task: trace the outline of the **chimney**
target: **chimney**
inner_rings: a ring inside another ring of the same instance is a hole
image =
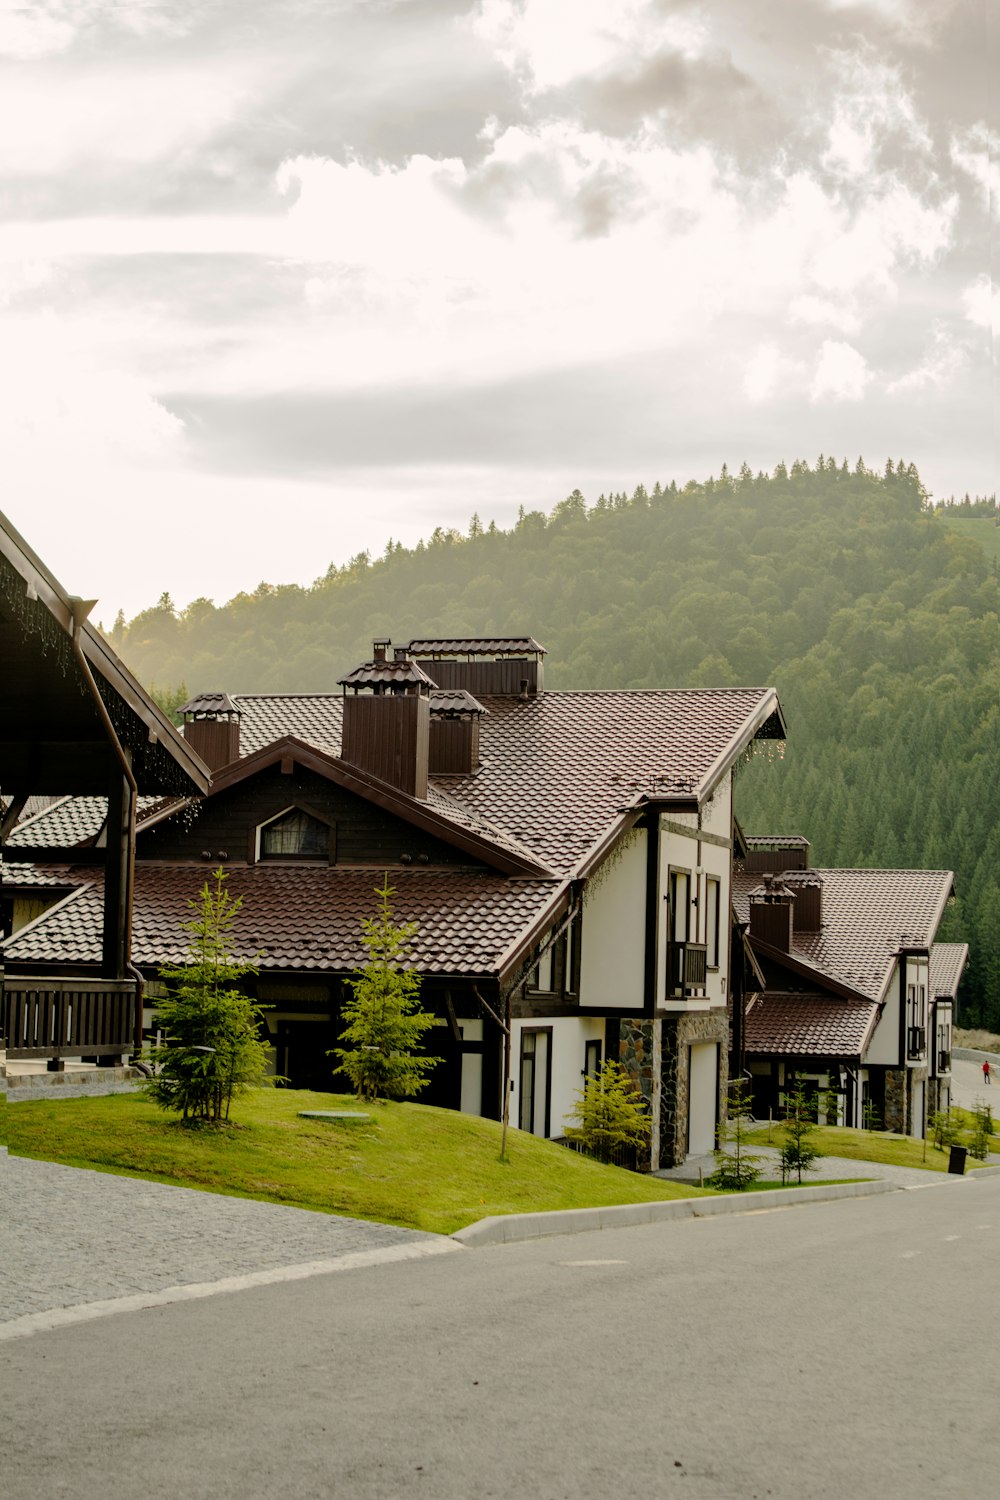
[[[793,893],[778,875],[764,873],[762,885],[750,892],[749,900],[750,914],[750,937],[765,943],[785,953],[790,953],[793,933],[793,909],[795,898]]]
[[[768,873],[779,874],[793,870],[803,870],[808,867],[810,846],[808,840],[800,836],[747,836],[745,840],[747,847],[747,854],[743,868],[749,873]]]
[[[533,698],[543,691],[543,659],[546,650],[532,637],[505,637],[421,638],[411,640],[406,649],[419,666],[432,677],[438,688],[463,690],[478,697],[493,696]]]
[[[816,933],[822,931],[822,901],[823,879],[816,871],[787,871],[783,877],[786,885],[792,891],[794,899],[794,930],[801,933],[810,932]]]
[[[435,684],[407,654],[405,648],[398,648],[389,660],[389,640],[375,640],[372,660],[361,665],[339,680],[344,692],[344,703],[341,758],[349,764],[392,785],[410,796],[426,799],[429,762],[430,716],[430,694]]]
[[[479,734],[480,720],[486,711],[472,695],[461,689],[444,690],[436,688],[431,692],[430,705],[429,770],[431,775],[468,775],[479,766]]]
[[[192,698],[182,709],[184,739],[202,759],[213,773],[240,758],[240,727],[241,713],[226,693],[202,693]]]

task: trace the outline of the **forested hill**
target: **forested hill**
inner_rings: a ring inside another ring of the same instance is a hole
[[[507,532],[473,518],[466,536],[440,530],[413,550],[392,544],[377,562],[363,554],[306,587],[264,585],[219,607],[201,599],[178,615],[168,599],[111,632],[115,645],[141,680],[161,691],[333,691],[341,673],[369,656],[373,636],[532,634],[547,647],[546,686],[566,688],[777,685],[786,711],[790,738],[783,762],[751,765],[743,774],[738,810],[748,831],[805,833],[817,864],[953,867],[960,899],[946,917],[946,937],[965,936],[974,949],[963,1020],[1000,1028],[1000,596],[996,563],[926,506],[918,473],[900,462],[880,474],[824,459],[755,477],[744,467],[739,476],[586,500],[577,491],[546,516],[528,512]]]

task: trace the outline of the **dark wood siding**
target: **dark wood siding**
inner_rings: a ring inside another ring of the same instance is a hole
[[[185,740],[213,772],[238,759],[240,752],[240,730],[238,721],[199,719],[185,723],[183,730]]]
[[[419,695],[373,695],[348,693],[344,702],[341,758],[415,797],[426,798],[429,748],[429,700]]]
[[[216,863],[223,854],[231,863],[251,859],[256,827],[294,805],[334,825],[336,857],[339,864],[397,864],[404,853],[416,862],[481,867],[471,856],[418,829],[360,797],[297,765],[287,775],[275,764],[257,775],[203,801],[195,812],[178,815],[140,835],[137,841],[138,859],[201,861],[205,852]]]
[[[750,902],[750,935],[786,953],[790,952],[792,927],[792,905],[790,900],[779,902]]]
[[[477,697],[484,695],[516,696],[520,694],[522,681],[527,680],[529,693],[534,694],[539,690],[539,663],[533,659],[508,658],[494,661],[422,660],[417,663],[437,686],[443,689],[462,688]]]
[[[478,715],[467,718],[448,718],[432,716],[430,722],[429,757],[430,774],[451,775],[468,774],[479,764],[479,724]]]
[[[822,902],[822,890],[820,886],[801,886],[795,885],[794,926],[797,931],[817,932],[821,930],[822,922],[821,914]]]

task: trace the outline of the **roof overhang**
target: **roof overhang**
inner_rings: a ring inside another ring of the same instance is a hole
[[[764,690],[757,706],[715,759],[695,789],[699,803],[708,800],[719,783],[755,739],[782,740],[786,738],[786,726],[776,689],[769,688]]]
[[[140,791],[182,795],[208,788],[208,769],[86,618],[92,603],[69,595],[4,515],[0,514],[0,621],[9,657],[0,680],[0,775],[6,789],[65,794],[106,794],[109,768],[114,762],[109,735],[94,703],[87,671],[92,675],[117,738],[129,756]]]

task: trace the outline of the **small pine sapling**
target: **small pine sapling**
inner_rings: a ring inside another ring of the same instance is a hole
[[[583,1089],[578,1092],[576,1105],[566,1118],[580,1123],[568,1125],[564,1132],[566,1139],[577,1142],[584,1153],[606,1163],[610,1162],[616,1149],[631,1146],[637,1149],[648,1143],[650,1126],[648,1113],[643,1095],[633,1086],[631,1078],[624,1066],[613,1059],[607,1059],[597,1073],[587,1076]]]
[[[836,1126],[840,1123],[841,1101],[840,1091],[835,1085],[830,1084],[823,1093],[822,1099],[825,1121],[828,1126]]]
[[[937,1149],[943,1151],[955,1144],[959,1135],[959,1122],[953,1110],[949,1109],[944,1111],[937,1111],[930,1116],[929,1123],[933,1145]]]
[[[881,1118],[875,1105],[871,1099],[865,1099],[862,1108],[862,1120],[864,1129],[872,1134],[881,1129]]]
[[[992,1134],[992,1113],[989,1105],[978,1101],[972,1113],[972,1120],[968,1148],[969,1154],[979,1161],[986,1161],[990,1153]]]
[[[385,873],[382,886],[375,889],[379,904],[375,917],[364,919],[362,942],[369,960],[348,983],[352,994],[343,1007],[344,1027],[339,1036],[344,1045],[327,1053],[339,1059],[339,1068],[350,1080],[360,1099],[371,1101],[412,1097],[428,1084],[426,1075],[441,1059],[415,1053],[425,1032],[436,1024],[434,1015],[420,1009],[421,976],[406,966],[418,925],[394,923],[392,901],[395,892]]]
[[[760,1177],[762,1157],[745,1150],[751,1112],[751,1101],[747,1093],[746,1079],[740,1078],[730,1084],[727,1122],[720,1127],[720,1143],[715,1152],[716,1170],[708,1179],[708,1185],[727,1191],[744,1191]]]
[[[809,1136],[816,1128],[814,1114],[814,1102],[800,1082],[786,1090],[784,1129],[784,1139],[780,1154],[782,1178],[783,1184],[795,1172],[800,1185],[803,1171],[811,1170],[820,1153],[809,1141]]]
[[[168,996],[156,1003],[157,1021],[166,1039],[145,1053],[155,1072],[144,1084],[144,1091],[161,1108],[178,1112],[185,1122],[227,1123],[232,1100],[253,1088],[280,1081],[268,1075],[268,1050],[259,1033],[263,1009],[237,986],[244,976],[258,972],[254,963],[232,958],[231,931],[243,901],[229,897],[226,872],[219,868],[214,875],[214,889],[206,883],[198,900],[188,903],[199,915],[183,925],[192,935],[187,966],[163,966],[159,972],[168,985]]]

